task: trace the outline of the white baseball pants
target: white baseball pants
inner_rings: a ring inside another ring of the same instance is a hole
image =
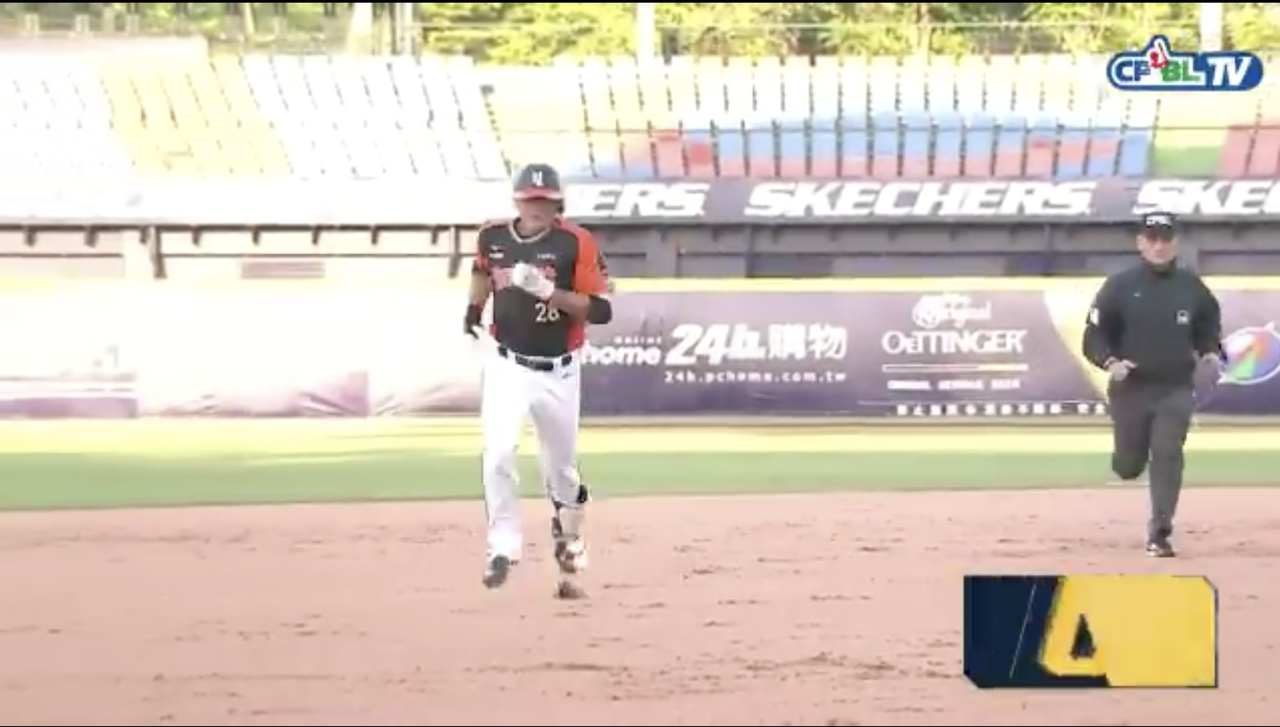
[[[481,424],[483,440],[483,483],[488,522],[488,555],[502,554],[518,560],[524,547],[519,505],[518,447],[526,419],[532,419],[538,444],[542,478],[545,491],[552,502],[568,508],[579,508],[580,478],[577,464],[581,393],[581,356],[575,353],[568,364],[546,371],[532,370],[490,348],[485,357],[482,378]]]

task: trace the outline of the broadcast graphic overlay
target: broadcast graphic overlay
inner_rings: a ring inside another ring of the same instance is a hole
[[[1197,91],[1242,92],[1252,91],[1262,84],[1264,76],[1263,62],[1256,54],[1242,51],[1176,51],[1166,36],[1156,35],[1151,38],[1144,50],[1131,50],[1118,53],[1108,62],[1107,79],[1114,88],[1124,91]]]
[[[964,673],[978,688],[1218,688],[1218,601],[1215,586],[1204,576],[1160,575],[977,575],[964,577]]]

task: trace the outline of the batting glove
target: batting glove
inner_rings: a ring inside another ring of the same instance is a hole
[[[515,265],[512,271],[512,279],[514,284],[540,300],[548,300],[555,291],[555,285],[542,274],[536,267],[522,262]]]
[[[482,306],[468,305],[464,323],[464,330],[466,334],[475,337],[474,329],[478,328],[481,324],[483,310]]]

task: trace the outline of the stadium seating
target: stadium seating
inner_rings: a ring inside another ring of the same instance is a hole
[[[20,178],[52,173],[81,176],[86,175],[127,173],[133,167],[129,154],[112,132],[109,101],[97,76],[90,67],[75,61],[54,57],[43,58],[38,61],[16,55],[0,57],[0,166],[6,174]]]
[[[1103,57],[1026,56],[949,58],[679,59],[660,67],[639,67],[629,58],[567,61],[554,70],[556,87],[566,79],[581,92],[554,121],[583,119],[580,126],[556,129],[555,136],[571,138],[549,147],[538,142],[551,133],[506,133],[508,116],[498,114],[499,130],[508,158],[528,156],[527,149],[569,149],[555,158],[574,176],[636,179],[717,176],[853,176],[873,178],[1023,177],[1066,180],[1105,177],[1142,177],[1160,173],[1273,175],[1280,167],[1274,148],[1280,143],[1280,128],[1270,129],[1260,113],[1266,107],[1280,121],[1280,108],[1270,90],[1247,94],[1214,94],[1209,104],[1202,95],[1118,93],[1106,84]],[[496,82],[491,102],[501,107],[509,85]]]
[[[100,66],[101,77],[111,104],[111,118],[118,136],[130,151],[140,172],[192,176],[257,175],[288,174],[280,144],[253,99],[235,59],[216,58],[211,61],[174,59],[164,63],[140,62],[132,58]]]
[[[476,66],[469,58],[318,56],[181,57],[162,62],[44,55],[0,57],[0,160],[8,172],[220,176],[503,178],[516,166],[536,160],[559,164],[571,178],[664,178],[850,176],[876,179],[1013,177],[1055,179],[1227,174],[1271,177],[1280,173],[1280,94],[1274,81],[1248,94],[1157,94],[1116,92],[1105,83],[1102,57],[1042,56],[963,58],[674,59],[667,64],[639,65],[630,57],[563,60],[548,68]]]
[[[507,170],[494,138],[489,115],[469,58],[415,60],[407,57],[377,58],[306,56],[245,57],[242,65],[254,98],[284,143],[293,174],[304,177],[339,177],[376,178],[390,176],[431,175],[465,178],[506,176]]]

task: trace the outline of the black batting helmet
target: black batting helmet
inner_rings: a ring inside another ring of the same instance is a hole
[[[513,191],[515,199],[520,200],[542,199],[557,201],[563,201],[563,192],[560,176],[557,170],[548,164],[536,163],[527,165],[521,169],[515,178]]]

